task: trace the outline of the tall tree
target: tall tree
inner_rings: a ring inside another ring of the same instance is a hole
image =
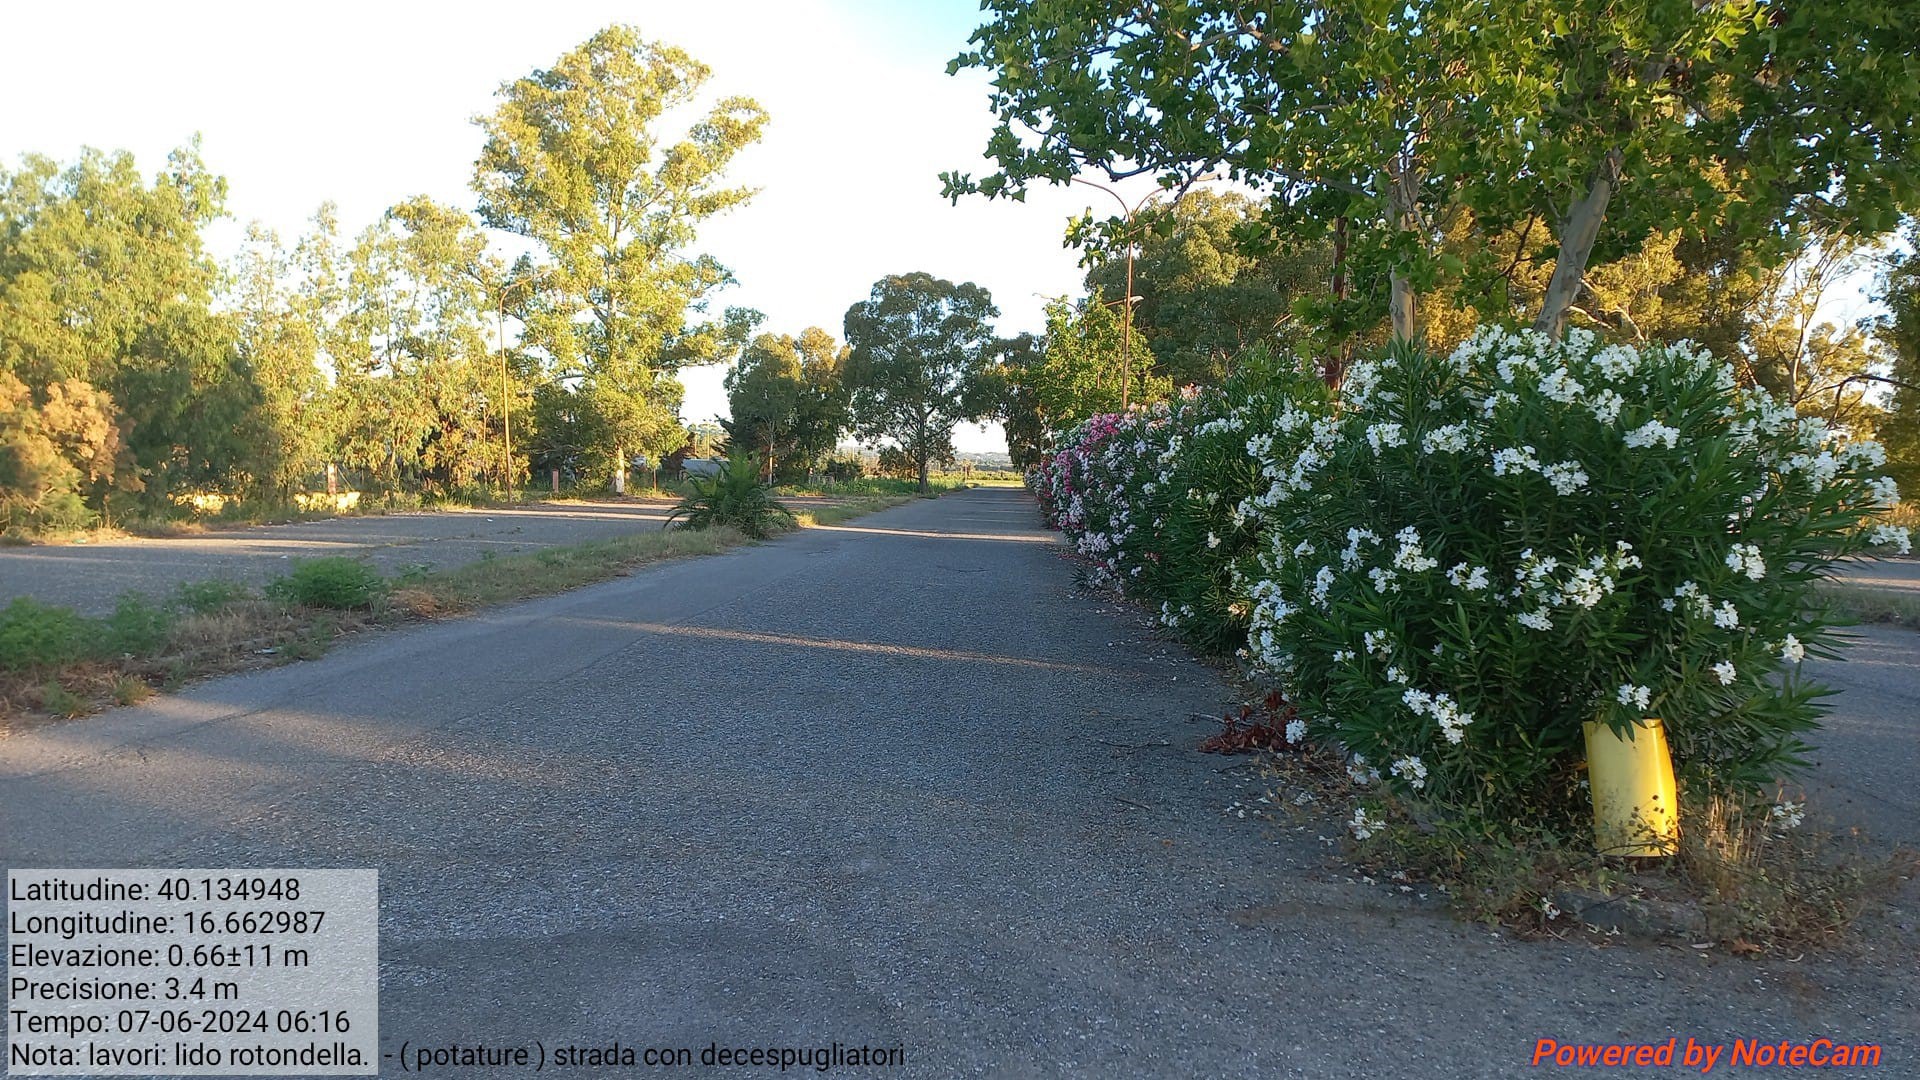
[[[1887,405],[1887,416],[1880,422],[1878,434],[1889,455],[1888,470],[1912,500],[1920,490],[1920,221],[1913,221],[1906,230],[1904,252],[1893,261],[1882,282],[1881,299],[1888,311],[1877,321],[1877,334],[1892,359],[1888,373],[1893,391]]]
[[[1011,372],[1035,410],[1040,423],[1049,431],[1066,431],[1096,414],[1119,412],[1124,401],[1144,405],[1168,397],[1172,389],[1171,382],[1143,364],[1127,365],[1122,362],[1120,306],[1099,290],[1075,303],[1061,297],[1049,302],[1046,309],[1047,327],[1040,363],[1027,365]],[[1122,392],[1123,380],[1131,383],[1127,393]]]
[[[851,351],[846,368],[853,428],[866,440],[890,439],[916,464],[921,492],[929,490],[930,463],[935,457],[951,457],[953,428],[960,422],[977,416],[985,405],[969,390],[982,371],[995,340],[989,321],[999,314],[987,289],[972,283],[957,284],[922,272],[889,276],[876,282],[869,298],[850,307],[845,318],[845,336]]]
[[[1827,3],[1667,0],[1621,6],[1608,0],[1519,0],[1494,7],[1471,0],[1284,2],[1248,9],[1225,0],[1116,4],[1100,0],[987,0],[992,18],[952,66],[994,69],[998,127],[987,148],[1000,169],[984,178],[947,174],[947,192],[1015,196],[1031,181],[1064,183],[1083,168],[1118,177],[1147,174],[1176,187],[1214,169],[1271,192],[1275,222],[1302,237],[1334,228],[1358,281],[1388,279],[1395,336],[1417,334],[1417,291],[1494,272],[1497,262],[1469,263],[1440,243],[1456,214],[1470,210],[1488,230],[1538,225],[1532,256],[1555,264],[1533,321],[1557,334],[1585,288],[1587,267],[1626,255],[1661,230],[1761,238],[1783,220],[1819,217],[1837,231],[1884,232],[1920,194],[1920,63],[1909,47],[1920,31],[1920,9],[1870,0]]]
[[[687,325],[731,274],[710,257],[691,253],[699,223],[747,201],[752,190],[724,184],[725,173],[739,151],[760,139],[767,114],[749,97],[725,97],[679,132],[661,129],[695,107],[711,71],[678,48],[644,40],[633,27],[612,25],[559,58],[553,66],[502,86],[496,111],[478,121],[487,137],[473,177],[485,224],[536,240],[546,257],[540,301],[527,314],[526,342],[544,352],[556,369],[557,386],[580,397],[574,408],[620,490],[631,454],[661,457],[677,448],[682,435],[676,413],[681,392],[673,374],[681,363],[709,361],[717,339],[711,327]]]
[[[979,416],[997,418],[1002,424],[1012,464],[1022,470],[1038,463],[1043,453],[1051,448],[1047,423],[1035,398],[1030,373],[1045,362],[1045,337],[1030,332],[993,342],[988,357],[973,382],[969,411]]]
[[[233,322],[210,308],[219,270],[204,250],[200,230],[222,215],[226,181],[206,170],[195,143],[171,153],[166,167],[149,181],[140,175],[130,154],[87,150],[66,169],[43,157],[29,156],[17,171],[0,170],[0,371],[11,373],[43,409],[58,384],[66,401],[87,400],[121,429],[120,449],[109,468],[89,450],[71,463],[89,478],[85,499],[94,513],[107,510],[110,495],[138,492],[151,508],[165,506],[169,494],[191,486],[232,482],[249,450],[242,439],[253,392],[233,348]]]
[[[804,476],[834,447],[847,424],[847,392],[842,375],[849,350],[821,328],[811,327],[798,336],[763,334],[753,339],[726,378],[730,417],[724,425],[732,447],[758,454],[767,479]]]
[[[252,450],[247,467],[247,485],[256,495],[288,499],[311,474],[324,466],[330,448],[331,420],[325,377],[321,367],[321,327],[303,311],[302,284],[294,254],[283,247],[274,231],[255,223],[251,225],[230,277],[229,303],[237,321],[235,347],[259,398],[249,422],[246,441]]]
[[[1289,334],[1296,302],[1322,293],[1331,269],[1330,249],[1323,243],[1272,243],[1258,203],[1242,193],[1194,190],[1169,207],[1151,209],[1134,270],[1133,331],[1150,346],[1158,373],[1178,385],[1218,383],[1228,375],[1237,357],[1253,346],[1297,343],[1301,336]],[[1125,295],[1125,259],[1096,248],[1086,275],[1087,288],[1115,298]]]

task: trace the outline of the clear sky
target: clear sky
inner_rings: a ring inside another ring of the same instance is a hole
[[[475,201],[467,185],[481,139],[470,119],[489,110],[499,84],[544,66],[609,22],[632,22],[647,36],[679,45],[713,68],[716,93],[754,95],[772,116],[764,142],[740,157],[736,177],[763,190],[755,202],[706,228],[701,246],[733,269],[740,283],[715,301],[760,308],[779,333],[819,324],[838,335],[845,310],[885,274],[919,270],[988,286],[1002,310],[1001,331],[1040,330],[1042,297],[1079,291],[1075,254],[1060,246],[1065,220],[1105,197],[1086,188],[1035,192],[1026,203],[941,200],[937,175],[942,169],[982,170],[981,152],[991,125],[983,73],[944,74],[980,17],[975,0],[546,0],[542,2],[114,3],[13,5],[0,19],[9,43],[0,78],[0,156],[10,164],[29,150],[67,161],[84,145],[132,151],[148,174],[163,166],[165,152],[200,132],[208,166],[229,178],[231,222],[211,237],[224,256],[246,221],[260,220],[291,240],[323,200],[337,202],[344,230],[355,233],[401,199],[420,193],[469,209]],[[688,371],[687,419],[707,419],[726,408],[717,370]],[[998,432],[962,431],[961,449],[1000,449]]]

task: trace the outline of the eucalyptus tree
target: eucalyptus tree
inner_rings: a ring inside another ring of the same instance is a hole
[[[761,334],[748,344],[726,379],[730,417],[724,424],[731,446],[759,455],[768,480],[781,475],[805,476],[824,455],[831,452],[848,422],[848,393],[843,377],[849,350],[827,331],[811,326],[798,336]]]
[[[300,489],[307,478],[324,467],[330,447],[331,418],[326,379],[321,366],[321,326],[304,311],[303,284],[295,251],[285,248],[274,231],[254,222],[247,230],[246,238],[229,274],[229,301],[236,323],[236,350],[258,397],[247,427],[247,441],[253,450],[247,466],[247,484],[255,494],[284,500]]]
[[[891,440],[916,466],[922,492],[929,490],[930,461],[952,455],[952,432],[959,422],[977,417],[986,406],[972,388],[986,365],[996,340],[989,322],[999,314],[988,291],[975,283],[956,283],[918,272],[886,277],[875,283],[869,298],[850,307],[845,318],[845,337],[851,349],[844,375],[849,390],[852,427],[867,441]]]
[[[486,137],[473,180],[484,223],[534,240],[544,257],[542,287],[526,318],[526,343],[547,355],[561,391],[578,396],[571,409],[592,451],[606,459],[615,487],[623,490],[627,462],[636,451],[659,458],[677,448],[682,435],[676,413],[681,394],[674,372],[681,363],[709,361],[719,340],[710,326],[689,326],[689,313],[700,314],[712,293],[732,279],[714,258],[692,252],[700,223],[748,201],[753,191],[724,182],[736,154],[760,138],[767,113],[749,97],[726,96],[679,127],[669,128],[697,110],[711,70],[678,48],[646,40],[631,26],[607,27],[545,68],[501,86],[497,110],[477,120]]]

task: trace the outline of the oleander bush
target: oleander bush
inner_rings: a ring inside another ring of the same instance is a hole
[[[1056,450],[1028,474],[1049,523],[1067,533],[1095,581],[1156,605],[1163,623],[1203,654],[1230,653],[1245,643],[1248,608],[1235,582],[1255,551],[1259,522],[1243,509],[1244,500],[1268,487],[1259,465],[1247,452],[1248,438],[1269,429],[1282,415],[1325,415],[1330,392],[1316,375],[1284,355],[1255,349],[1220,387],[1189,390],[1172,400],[1125,414],[1098,414],[1060,439]]]
[[[1561,340],[1485,328],[1447,357],[1402,347],[1352,367],[1337,404],[1310,373],[1268,357],[1222,388],[1123,415],[1099,415],[1064,436],[1028,477],[1047,518],[1088,562],[1091,578],[1159,608],[1163,620],[1200,649],[1241,650],[1254,669],[1283,688],[1300,712],[1288,735],[1333,744],[1351,756],[1350,776],[1484,828],[1573,826],[1585,809],[1583,722],[1597,719],[1628,735],[1644,717],[1663,718],[1683,782],[1696,798],[1747,796],[1798,767],[1824,691],[1799,675],[1803,656],[1831,654],[1830,624],[1812,590],[1834,560],[1876,544],[1906,549],[1907,531],[1879,520],[1898,500],[1879,448],[1736,382],[1731,367],[1685,343],[1636,350],[1576,329]]]
[[[1286,685],[1311,733],[1353,753],[1353,773],[1483,822],[1575,821],[1584,807],[1582,723],[1597,719],[1628,735],[1643,717],[1662,717],[1683,782],[1696,794],[1753,791],[1798,767],[1824,691],[1799,675],[1801,658],[1830,650],[1829,628],[1811,589],[1835,559],[1876,543],[1906,549],[1906,531],[1873,520],[1898,500],[1879,449],[1735,381],[1731,367],[1686,344],[1637,350],[1576,330],[1557,342],[1535,333],[1483,329],[1446,358],[1403,347],[1351,369],[1337,416],[1277,427],[1253,445],[1273,486],[1249,504],[1265,523],[1264,545],[1249,583],[1252,659]]]
[[[1151,554],[1142,558],[1132,588],[1141,596],[1158,601],[1161,620],[1190,646],[1206,654],[1230,654],[1246,643],[1249,609],[1240,580],[1251,568],[1264,522],[1246,509],[1246,501],[1269,487],[1259,463],[1248,453],[1248,438],[1270,430],[1284,418],[1324,416],[1331,407],[1331,393],[1316,372],[1298,367],[1289,357],[1257,351],[1221,386],[1174,401],[1156,474],[1145,483],[1141,492],[1154,537]]]

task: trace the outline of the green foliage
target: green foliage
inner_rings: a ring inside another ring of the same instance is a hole
[[[1074,304],[1061,297],[1048,303],[1045,348],[1038,364],[1012,369],[1008,375],[1023,391],[1023,400],[1031,402],[1041,427],[1056,430],[1070,429],[1097,414],[1120,411],[1123,399],[1142,406],[1168,398],[1173,390],[1169,379],[1154,376],[1152,355],[1143,336],[1137,334],[1130,357],[1124,350],[1120,301],[1109,301],[1097,287],[1091,295]]]
[[[761,482],[759,463],[751,455],[737,454],[721,467],[720,473],[711,479],[695,477],[688,481],[691,491],[669,514],[668,521],[681,529],[733,528],[753,539],[762,539],[794,526],[797,520],[792,512],[774,498],[772,487]]]
[[[318,558],[295,560],[288,574],[268,584],[266,591],[270,597],[289,603],[307,607],[342,610],[370,607],[386,596],[388,585],[378,572],[363,562],[344,556],[326,556]]]
[[[864,440],[890,440],[915,461],[924,492],[931,463],[941,457],[952,459],[952,431],[959,421],[981,415],[987,407],[975,389],[995,341],[988,322],[999,314],[987,290],[972,283],[957,284],[922,273],[889,276],[876,282],[869,299],[851,306],[845,317],[845,333],[851,353],[845,367],[853,428]]]
[[[174,613],[163,606],[157,605],[138,593],[129,593],[120,597],[112,614],[102,621],[97,633],[98,648],[107,655],[143,655],[157,652],[169,639],[175,620]]]
[[[110,398],[77,379],[50,383],[37,395],[20,379],[0,371],[0,533],[18,535],[79,530],[94,524],[98,514],[83,501],[82,492],[90,482],[110,478],[123,459],[117,413]]]
[[[1331,269],[1331,246],[1323,240],[1280,243],[1266,227],[1260,206],[1243,194],[1194,189],[1166,207],[1150,205],[1137,219],[1138,251],[1133,270],[1134,332],[1150,348],[1156,371],[1177,386],[1219,384],[1251,348],[1282,348],[1300,338],[1293,327],[1295,302],[1325,291]],[[1085,281],[1090,291],[1116,298],[1127,295],[1124,243],[1120,251],[1095,246]]]
[[[1907,253],[1898,258],[1884,280],[1883,300],[1889,311],[1877,324],[1877,334],[1891,356],[1889,376],[1896,381],[1888,406],[1888,416],[1879,426],[1879,434],[1889,453],[1888,473],[1909,493],[1920,493],[1920,222],[1916,222],[1907,229]]]
[[[1157,606],[1162,622],[1197,650],[1215,655],[1233,652],[1246,643],[1249,607],[1240,584],[1264,538],[1263,523],[1247,509],[1247,501],[1265,493],[1272,482],[1247,447],[1278,424],[1308,421],[1329,415],[1331,395],[1315,371],[1287,355],[1256,347],[1223,387],[1185,392],[1172,401],[1124,414],[1100,414],[1061,437],[1058,449],[1029,476],[1050,522],[1066,531],[1089,564],[1091,579]]]
[[[1162,620],[1198,651],[1210,654],[1228,654],[1246,642],[1248,607],[1237,583],[1260,542],[1259,522],[1243,510],[1244,501],[1265,493],[1271,482],[1247,451],[1248,439],[1273,428],[1283,414],[1323,416],[1331,410],[1331,393],[1315,371],[1297,364],[1290,355],[1255,347],[1220,388],[1200,391],[1172,403],[1157,475],[1143,501],[1155,525],[1154,558],[1144,559],[1130,589],[1160,601]]]
[[[1824,219],[1846,233],[1884,233],[1920,198],[1920,79],[1908,45],[1920,31],[1920,11],[1863,0],[1807,7],[1762,3],[1696,4],[1686,0],[1620,5],[1598,0],[1526,0],[1497,7],[1437,0],[1395,5],[1305,2],[1267,4],[1254,14],[1223,0],[1125,5],[1079,0],[1044,4],[988,0],[989,21],[950,67],[992,70],[998,125],[986,148],[999,168],[985,177],[946,173],[946,192],[1015,198],[1033,181],[1063,184],[1085,169],[1120,178],[1145,172],[1176,189],[1213,170],[1270,193],[1269,220],[1291,242],[1317,242],[1341,230],[1356,303],[1390,289],[1397,337],[1417,335],[1416,294],[1454,280],[1472,297],[1504,298],[1492,284],[1510,262],[1510,252],[1469,259],[1439,241],[1448,222],[1468,212],[1490,233],[1525,225],[1523,259],[1555,263],[1535,324],[1556,334],[1583,289],[1587,266],[1634,252],[1652,234],[1671,229],[1756,243],[1800,219]]]
[[[1267,538],[1248,584],[1253,658],[1284,681],[1312,730],[1362,756],[1356,768],[1488,824],[1527,819],[1573,822],[1585,800],[1577,787],[1584,721],[1600,720],[1626,733],[1644,716],[1665,720],[1677,767],[1695,791],[1750,791],[1799,766],[1822,690],[1799,677],[1799,657],[1825,654],[1828,626],[1811,588],[1832,561],[1876,541],[1905,545],[1904,533],[1867,527],[1890,504],[1877,445],[1847,437],[1756,390],[1736,390],[1732,370],[1686,345],[1633,351],[1574,330],[1564,342],[1484,330],[1447,358],[1403,348],[1352,369],[1335,420],[1278,424],[1256,449],[1275,486],[1256,500]]]
[[[805,329],[798,339],[785,335],[760,334],[746,347],[735,367],[726,375],[730,417],[724,424],[730,445],[759,456],[768,481],[804,479],[820,459],[832,451],[848,421],[848,394],[842,377],[849,350],[820,328]]]
[[[17,597],[0,612],[0,667],[10,671],[45,669],[72,662],[87,656],[91,649],[91,628],[88,621],[69,608],[44,604],[27,597]]]
[[[684,436],[676,416],[682,390],[671,374],[683,362],[711,362],[744,335],[744,324],[687,326],[687,315],[732,278],[712,257],[690,253],[699,223],[748,201],[751,189],[723,186],[724,174],[738,152],[759,140],[767,116],[749,97],[724,97],[678,131],[662,127],[700,102],[710,69],[677,48],[646,41],[632,27],[612,25],[560,57],[555,64],[502,86],[496,111],[479,122],[487,138],[473,176],[484,222],[537,242],[547,260],[537,270],[541,287],[525,309],[525,343],[549,356],[557,371],[544,408],[571,421],[571,443],[622,480],[631,455],[644,454],[657,461],[681,447]]]
[[[76,413],[87,415],[85,439],[54,439],[65,462],[85,478],[77,492],[97,514],[113,500],[138,497],[149,509],[163,505],[168,494],[194,485],[231,482],[251,451],[241,434],[254,390],[232,349],[232,326],[209,306],[219,271],[203,250],[200,229],[221,215],[226,183],[207,171],[194,144],[173,152],[165,169],[148,180],[139,174],[130,155],[87,151],[65,169],[45,157],[28,156],[17,171],[0,170],[0,370],[25,383],[36,403],[51,408],[58,392]]]
[[[208,579],[200,581],[183,582],[175,590],[175,605],[192,613],[206,613],[246,600],[252,592],[244,583],[223,579]]]

